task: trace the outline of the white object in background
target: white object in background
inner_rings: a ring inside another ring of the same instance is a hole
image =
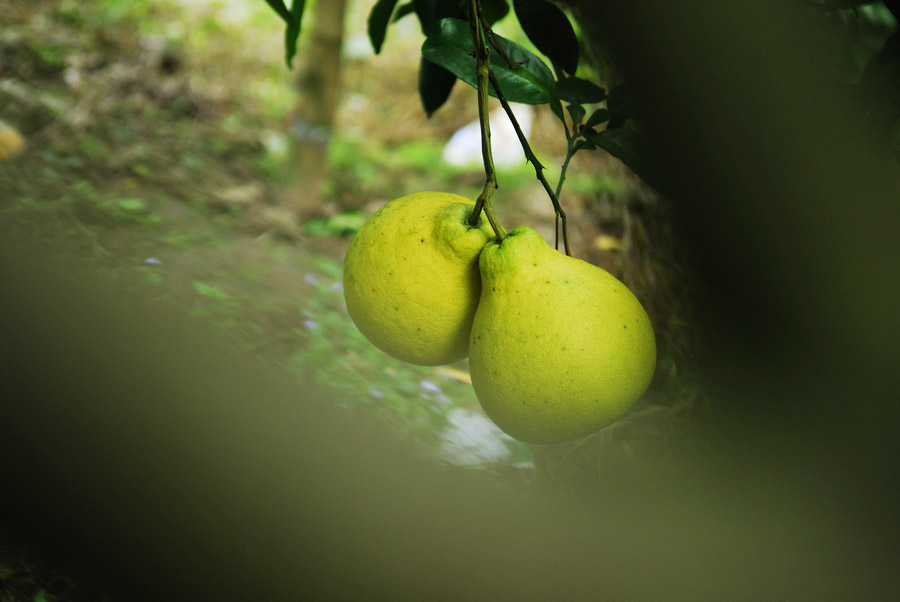
[[[525,163],[525,157],[521,144],[507,115],[501,107],[489,113],[491,133],[491,143],[493,160],[496,167],[514,167]],[[443,157],[446,162],[454,166],[465,167],[482,165],[480,123],[476,120],[459,129],[453,134],[443,150]],[[533,111],[529,105],[512,104],[511,108],[522,131],[527,139],[531,134]]]
[[[462,466],[484,464],[506,460],[511,453],[502,440],[511,438],[496,427],[486,416],[457,407],[448,414],[448,426],[441,435],[440,453],[443,458],[454,464]]]

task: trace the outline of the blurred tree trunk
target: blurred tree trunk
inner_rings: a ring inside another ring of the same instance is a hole
[[[330,138],[341,87],[340,67],[346,0],[329,0],[317,2],[310,44],[300,58],[300,69],[296,82],[299,94],[295,117],[290,129],[291,155],[286,185],[281,194],[280,204],[298,217],[321,213],[320,185],[326,168],[328,142]]]

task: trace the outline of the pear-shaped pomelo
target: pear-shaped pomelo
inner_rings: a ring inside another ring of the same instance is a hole
[[[636,297],[620,281],[599,267],[564,255],[550,247],[535,229],[520,227],[510,231],[502,243],[489,242],[482,251],[479,262],[483,288],[470,335],[469,365],[475,393],[488,416],[507,434],[524,441],[536,443],[559,443],[580,438],[607,426],[626,413],[647,388],[654,373],[656,361],[655,337],[649,318]]]
[[[343,286],[348,312],[358,329],[378,348],[397,359],[420,365],[450,364],[467,356],[469,333],[481,289],[477,260],[483,245],[494,236],[485,219],[475,228],[466,223],[474,207],[473,201],[458,195],[439,192],[420,192],[395,199],[379,209],[364,223],[351,242],[344,261]]]

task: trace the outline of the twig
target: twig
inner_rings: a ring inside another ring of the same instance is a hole
[[[514,69],[524,63],[514,63],[510,57],[506,53],[500,44],[497,42],[496,37],[491,28],[482,14],[479,14],[478,16],[486,36],[487,40],[493,48],[501,57],[510,69]]]
[[[567,232],[567,217],[558,200],[557,194],[550,186],[543,174],[544,167],[539,161],[532,150],[516,119],[511,107],[501,91],[499,84],[492,71],[489,75],[489,80],[492,85],[503,108],[511,122],[525,154],[527,160],[534,166],[537,178],[541,183],[551,200],[558,220],[561,221],[564,246],[566,254],[571,256]],[[558,239],[555,245],[558,249]]]
[[[480,0],[470,0],[470,13],[469,22],[472,33],[475,49],[479,119],[481,130],[482,152],[485,174],[485,185],[475,204],[474,209],[469,219],[469,225],[476,226],[480,215],[483,210],[496,236],[498,244],[505,238],[506,232],[494,213],[492,199],[494,190],[498,187],[493,161],[490,140],[490,125],[488,107],[488,84],[490,75],[489,58],[489,51],[485,43],[484,31],[480,25],[478,17],[481,13]]]

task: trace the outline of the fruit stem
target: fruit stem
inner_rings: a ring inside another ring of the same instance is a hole
[[[534,166],[537,178],[544,188],[551,200],[558,220],[562,222],[562,231],[565,251],[566,255],[571,256],[567,233],[567,217],[559,202],[558,197],[546,179],[543,174],[544,166],[539,162],[516,119],[511,107],[500,89],[499,83],[493,73],[489,71],[489,82],[493,87],[502,106],[513,126],[527,160]]]
[[[482,209],[495,233],[498,244],[505,238],[506,232],[496,216],[493,207],[493,192],[498,187],[495,169],[493,163],[490,139],[490,125],[488,105],[488,90],[490,74],[489,59],[489,50],[485,42],[484,31],[480,25],[481,7],[481,0],[470,0],[469,22],[475,47],[477,86],[477,97],[481,132],[482,152],[485,174],[485,183],[483,189],[476,202],[472,213],[468,221],[471,226],[477,225]]]

